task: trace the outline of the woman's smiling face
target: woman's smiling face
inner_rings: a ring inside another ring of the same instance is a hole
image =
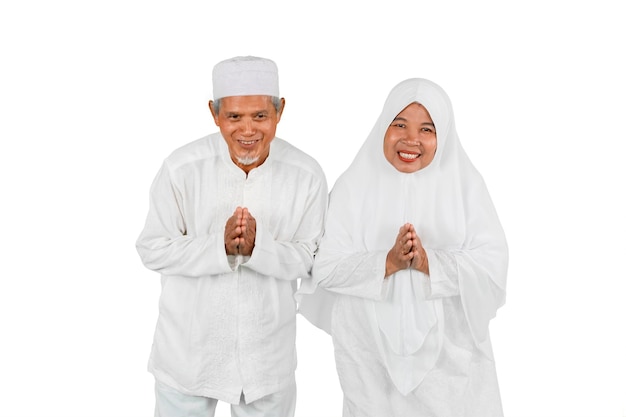
[[[405,173],[412,173],[424,168],[433,161],[437,146],[437,138],[434,123],[425,107],[417,103],[411,103],[397,115],[386,130],[383,147],[385,158],[399,171]]]

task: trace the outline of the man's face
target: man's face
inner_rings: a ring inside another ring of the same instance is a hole
[[[424,168],[433,161],[437,146],[437,139],[435,127],[429,114],[425,107],[416,103],[412,103],[399,113],[387,129],[384,139],[383,151],[386,158],[398,171],[405,173],[412,173]]]
[[[281,99],[281,110],[277,112],[269,96],[255,95],[257,96],[235,96],[222,98],[220,103],[219,114],[215,114],[212,101],[208,103],[215,122],[228,145],[230,156],[234,163],[247,173],[264,163],[269,154],[270,144],[275,136],[277,125],[280,120],[285,99]]]

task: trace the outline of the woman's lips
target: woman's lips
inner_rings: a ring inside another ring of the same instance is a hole
[[[400,159],[407,162],[411,162],[416,160],[422,154],[411,152],[399,151],[398,154]]]

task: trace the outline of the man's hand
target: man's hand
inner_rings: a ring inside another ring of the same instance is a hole
[[[249,212],[247,208],[237,207],[232,216],[227,220],[224,233],[225,249],[227,255],[239,255],[250,256],[255,246],[256,230],[256,221]]]
[[[251,256],[253,250],[255,246],[256,232],[256,221],[254,217],[250,214],[247,208],[243,208],[242,212],[241,227],[241,233],[239,237],[239,254],[246,256]]]
[[[228,255],[235,255],[239,254],[240,236],[242,232],[241,226],[242,216],[243,211],[241,207],[237,207],[237,208],[231,217],[227,220],[225,228],[224,237],[226,253]]]

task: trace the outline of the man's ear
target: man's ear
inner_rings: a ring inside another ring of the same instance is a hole
[[[280,102],[279,110],[277,114],[277,122],[279,122],[282,116],[283,111],[285,106],[285,99],[281,97]]]
[[[212,116],[216,125],[219,126],[219,124],[218,113],[217,115],[213,106],[213,100],[209,100],[208,105]]]

